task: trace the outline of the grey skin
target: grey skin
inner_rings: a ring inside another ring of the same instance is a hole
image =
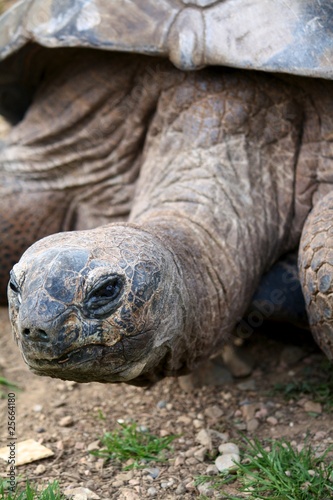
[[[27,365],[37,374],[80,381],[121,382],[144,385],[166,376],[190,372],[227,342],[245,314],[263,276],[286,254],[299,248],[299,269],[311,331],[328,357],[332,360],[332,324],[330,251],[332,174],[331,149],[333,126],[332,81],[297,76],[301,74],[312,75],[315,67],[321,71],[318,75],[330,78],[329,67],[296,56],[299,66],[289,65],[294,42],[281,52],[288,24],[279,24],[279,43],[268,45],[274,54],[261,61],[263,69],[289,71],[296,76],[276,75],[215,66],[195,72],[181,71],[206,64],[225,64],[220,48],[201,43],[183,44],[185,26],[196,26],[197,12],[214,25],[210,3],[219,10],[236,2],[196,2],[201,9],[185,9],[168,26],[169,56],[181,69],[160,58],[79,48],[101,46],[103,24],[90,25],[100,13],[75,11],[70,20],[54,14],[55,4],[50,1],[43,24],[28,16],[21,27],[17,11],[7,17],[9,33],[14,33],[11,46],[7,39],[1,57],[22,48],[3,61],[6,77],[0,77],[0,85],[13,89],[22,99],[11,99],[8,116],[17,122],[0,150],[0,233],[2,237],[0,279],[3,287],[8,267],[30,246],[13,268],[8,289],[9,308],[14,334]],[[309,15],[308,2],[294,2],[303,15]],[[36,43],[24,44],[28,38],[53,47],[52,52]],[[246,62],[230,59],[227,63],[246,67]],[[276,295],[268,295],[272,305],[279,305]],[[2,92],[1,109],[8,112]],[[263,15],[262,3],[254,2]],[[78,48],[59,48],[67,43]],[[98,4],[103,9],[107,4],[101,0]]]

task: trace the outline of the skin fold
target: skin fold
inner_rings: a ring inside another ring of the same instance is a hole
[[[79,381],[126,382],[141,385],[153,382],[164,376],[189,372],[226,342],[246,311],[262,277],[282,255],[297,248],[303,231],[302,249],[312,228],[311,218],[303,227],[309,213],[331,190],[331,167],[328,156],[332,134],[331,83],[312,79],[278,78],[271,75],[224,68],[214,68],[185,73],[158,59],[120,54],[75,50],[60,63],[49,62],[32,103],[24,118],[12,131],[0,156],[2,210],[11,216],[1,218],[0,234],[8,227],[1,254],[1,284],[3,293],[6,273],[23,250],[38,239],[46,237],[29,248],[13,269],[9,286],[10,315],[15,336],[26,362],[35,373]],[[312,300],[305,295],[311,324]],[[303,249],[298,266],[304,267]],[[331,358],[331,348],[323,348]]]

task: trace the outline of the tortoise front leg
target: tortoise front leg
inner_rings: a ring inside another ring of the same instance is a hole
[[[308,217],[303,229],[300,247],[299,258],[299,271],[308,314],[311,331],[320,347],[325,353],[329,359],[333,360],[333,304],[332,304],[333,292],[333,191],[322,198],[314,207]]]

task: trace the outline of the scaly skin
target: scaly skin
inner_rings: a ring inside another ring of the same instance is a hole
[[[116,75],[125,81],[114,86],[112,92],[131,86],[134,76],[141,82],[141,99],[130,98],[126,116],[120,113],[119,100],[110,95],[110,105],[120,128],[125,120],[122,138],[116,141],[118,127],[113,125],[101,142],[101,147],[112,145],[106,172],[111,176],[125,155],[127,170],[139,161],[140,175],[128,224],[112,224],[93,230],[62,233],[47,237],[31,247],[14,268],[9,289],[11,318],[15,335],[27,363],[36,373],[81,381],[124,382],[144,384],[162,377],[193,370],[201,359],[205,359],[228,340],[235,326],[245,312],[262,276],[280,256],[296,247],[317,186],[313,178],[319,156],[313,143],[320,133],[319,120],[311,100],[301,88],[265,75],[220,68],[187,74],[179,72],[166,63],[158,67],[156,61],[128,57],[125,71]],[[54,180],[63,191],[63,182],[68,182],[67,191],[76,201],[81,199],[83,185],[87,203],[87,220],[80,215],[80,205],[73,229],[84,229],[113,218],[112,210],[106,217],[104,210],[90,223],[90,207],[97,207],[100,193],[104,188],[113,208],[112,192],[101,182],[99,191],[91,188],[90,157],[82,157],[78,149],[73,173],[70,162],[62,167],[63,176]],[[96,83],[99,71],[114,70],[122,61],[123,56],[108,57],[96,72]],[[51,142],[52,160],[58,164],[61,159],[61,142]],[[133,290],[141,289],[140,309],[133,307]],[[74,139],[68,134],[68,140],[77,140],[79,129],[73,125]],[[141,120],[151,114],[152,120],[144,125]],[[120,182],[126,186],[125,167]],[[38,113],[40,102],[30,111]],[[45,87],[45,103],[50,102]],[[95,176],[100,170],[97,161]]]
[[[332,296],[333,288],[332,284],[333,276],[333,227],[332,223],[333,219],[333,191],[319,201],[310,214],[304,227],[300,245],[299,262],[300,276],[305,298],[310,326],[316,340],[329,359],[333,360],[333,325]]]

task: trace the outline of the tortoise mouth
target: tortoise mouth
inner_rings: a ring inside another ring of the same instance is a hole
[[[90,344],[72,350],[58,357],[50,359],[39,357],[24,356],[25,361],[33,372],[38,375],[42,375],[60,378],[66,380],[74,380],[80,382],[103,381],[111,381],[113,377],[118,378],[121,372],[127,369],[127,363],[125,359],[114,353],[110,353],[108,348],[104,345],[96,344]]]

